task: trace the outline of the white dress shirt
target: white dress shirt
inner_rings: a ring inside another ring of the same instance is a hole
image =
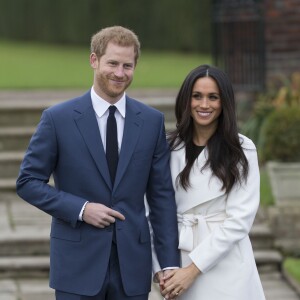
[[[106,136],[107,120],[109,113],[109,107],[112,105],[96,94],[93,86],[91,89],[91,97],[93,109],[94,109],[99,128],[100,133],[104,149],[106,153]],[[126,94],[124,93],[120,100],[113,105],[116,107],[115,115],[117,126],[118,150],[120,154],[120,152],[124,129],[125,118],[126,110]],[[83,213],[85,207],[88,202],[86,202],[82,208],[79,216],[79,220],[82,221],[82,217]]]
[[[105,152],[106,150],[106,134],[107,120],[109,113],[109,108],[111,104],[100,97],[95,93],[93,86],[91,90],[91,95],[92,103],[96,116],[103,145]],[[126,109],[126,97],[125,92],[121,99],[113,105],[117,107],[115,114],[116,121],[117,125],[118,145],[119,154],[120,152],[123,135],[125,119]]]

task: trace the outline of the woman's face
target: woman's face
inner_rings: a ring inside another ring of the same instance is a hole
[[[191,106],[191,116],[194,121],[194,125],[203,129],[213,130],[217,129],[218,119],[222,111],[222,107],[219,89],[215,80],[210,77],[202,77],[197,80],[194,85],[192,93]]]

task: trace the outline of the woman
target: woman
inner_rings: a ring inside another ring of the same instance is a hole
[[[259,205],[260,181],[256,148],[252,141],[238,132],[236,119],[234,94],[231,83],[226,74],[218,68],[207,65],[202,65],[191,71],[184,81],[177,96],[175,109],[177,122],[177,128],[168,137],[172,152],[170,161],[177,205],[180,236],[179,247],[181,251],[182,268],[170,271],[165,275],[161,290],[166,299],[176,298],[193,300],[198,299],[221,300],[261,300],[265,298],[255,262],[251,243],[248,235],[254,220]]]

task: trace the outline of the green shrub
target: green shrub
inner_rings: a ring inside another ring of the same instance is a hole
[[[260,157],[263,161],[267,161],[271,160],[285,162],[291,162],[300,161],[300,107],[283,107],[275,110],[268,115],[262,126],[259,138],[258,147]]]
[[[259,98],[254,107],[254,110],[250,118],[243,124],[242,128],[242,132],[247,136],[253,140],[253,141],[257,146],[259,138],[260,130],[264,121],[269,114],[274,110],[274,107],[271,102],[269,98],[262,95],[260,95]]]
[[[243,124],[241,129],[244,134],[253,140],[253,142],[257,145],[260,138],[260,133],[264,122],[273,111],[286,107],[300,107],[300,72],[296,72],[292,74],[289,79],[284,77],[280,78],[279,83],[273,84],[273,86],[269,86],[267,91],[259,95],[254,105],[253,110],[251,114],[249,119]]]

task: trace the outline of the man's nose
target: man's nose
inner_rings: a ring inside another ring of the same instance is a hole
[[[118,77],[123,77],[124,75],[124,70],[123,66],[118,66],[115,71],[115,75]]]

